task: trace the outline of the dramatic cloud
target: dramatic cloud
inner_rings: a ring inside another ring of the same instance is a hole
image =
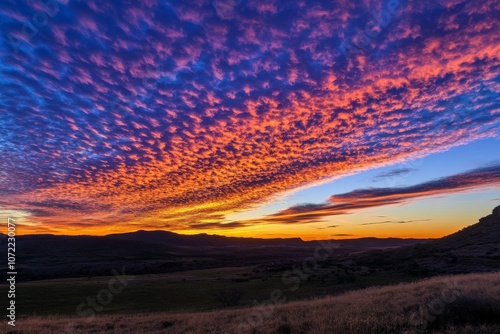
[[[319,227],[316,229],[327,229],[340,227],[342,225],[328,225],[330,226],[323,227]]]
[[[168,226],[174,230],[219,226],[224,229],[239,226],[223,220],[226,215],[269,200],[285,191],[325,179],[425,155],[481,138],[499,136],[500,122],[500,2],[493,0],[478,2],[462,0],[402,1],[386,21],[382,14],[398,1],[241,1],[237,0],[187,1],[6,0],[0,9],[0,156],[0,201],[5,209],[31,214],[25,218],[36,231],[62,232],[85,225],[86,232]],[[404,200],[390,193],[374,193],[368,190],[331,198],[333,208],[295,208],[271,218],[284,223],[316,222],[329,213]],[[342,50],[346,42],[359,44],[368,33],[367,45],[354,52]]]
[[[238,222],[220,223],[214,222],[212,223],[203,223],[193,224],[190,228],[197,229],[229,229],[248,226],[251,224],[246,224],[242,222]]]
[[[399,221],[387,221],[373,222],[361,224],[359,225],[370,225],[389,224],[404,224],[417,222],[428,221],[433,220],[431,219],[425,219],[421,220],[417,220]]]
[[[328,203],[316,204],[306,204],[292,207],[252,222],[266,223],[270,224],[279,223],[283,224],[304,223],[308,223],[321,221],[324,217],[351,213],[357,210],[393,204],[407,203],[416,198],[455,193],[464,192],[486,187],[500,188],[500,163],[499,165],[486,167],[455,175],[407,187],[393,188],[372,188],[356,190],[344,194],[334,195],[328,199]],[[403,224],[424,220],[398,221],[387,221],[365,223],[360,225],[389,224]]]
[[[384,173],[378,174],[380,175],[375,176],[375,179],[383,179],[388,178],[399,177],[403,175],[405,175],[412,172],[416,170],[417,169],[409,168],[397,168],[399,169],[394,169],[390,171]]]

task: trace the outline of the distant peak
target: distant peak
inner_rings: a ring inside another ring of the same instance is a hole
[[[492,214],[495,217],[499,217],[500,219],[500,206],[497,206],[497,207],[493,209]]]

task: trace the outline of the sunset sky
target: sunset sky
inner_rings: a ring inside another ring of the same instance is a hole
[[[389,0],[337,1],[245,0],[141,1],[6,0],[0,8],[0,219],[16,218],[19,234],[45,233],[102,235],[111,233],[161,229],[187,234],[203,233],[259,237],[300,237],[308,239],[375,237],[441,237],[476,222],[500,202],[500,4],[498,0],[471,1],[461,0],[407,1]]]

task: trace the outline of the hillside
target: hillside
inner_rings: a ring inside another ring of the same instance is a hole
[[[415,334],[419,333],[466,334],[489,334],[500,333],[500,272],[485,274],[471,274],[451,277],[439,277],[413,283],[354,291],[342,295],[306,301],[293,302],[286,304],[275,304],[268,301],[268,306],[197,313],[170,313],[101,315],[95,318],[55,316],[51,317],[29,317],[18,322],[14,333],[20,334],[85,333],[107,333],[194,334],[219,333],[244,334],[248,333],[263,334],[287,334],[291,333],[320,334],[342,333],[347,334],[384,334],[396,333]],[[6,322],[1,322],[0,330],[8,334]],[[278,300],[286,300],[287,290],[283,290]]]
[[[405,247],[395,250],[384,250],[368,252],[354,257],[354,262],[358,264],[371,267],[400,270],[422,276],[442,274],[479,272],[486,272],[500,269],[500,205],[487,216],[480,219],[477,223],[445,237],[424,244]]]
[[[500,256],[500,205],[493,210],[491,214],[480,219],[477,223],[467,227],[457,232],[443,238],[439,240],[435,240],[431,245],[435,246],[435,247],[452,251],[457,255],[468,255],[475,254],[479,256],[485,255]]]

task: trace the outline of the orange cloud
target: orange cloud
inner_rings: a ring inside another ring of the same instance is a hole
[[[500,164],[470,171],[465,173],[455,175],[407,187],[395,188],[372,188],[356,190],[350,192],[329,197],[327,203],[315,204],[305,204],[291,207],[274,214],[266,216],[262,219],[238,222],[248,226],[253,223],[268,224],[302,224],[320,222],[325,217],[352,213],[359,210],[387,205],[406,203],[417,198],[471,191],[484,187],[500,188]],[[389,221],[369,223],[363,225],[390,223],[407,223],[402,221],[397,222]]]
[[[499,136],[500,120],[499,106],[500,44],[497,0],[488,0],[478,4],[468,1],[410,1],[366,51],[345,59],[338,46],[368,20],[369,9],[381,8],[380,1],[343,1],[310,5],[306,2],[274,1],[230,7],[230,16],[222,19],[210,3],[189,5],[138,1],[121,6],[90,0],[82,4],[80,22],[67,22],[67,17],[77,17],[73,7],[65,6],[37,38],[20,44],[18,52],[0,54],[2,64],[6,66],[0,102],[1,157],[0,192],[5,209],[28,213],[26,231],[101,233],[147,226],[186,230],[202,225],[224,228],[243,227],[235,223],[221,222],[226,215],[267,202],[284,192],[335,177],[437,152],[478,139]],[[334,205],[294,209],[265,218],[271,223],[316,222],[326,215],[403,200],[405,194],[367,197],[355,203],[349,197],[333,196]],[[10,30],[25,13],[26,8],[0,9],[2,29]],[[0,37],[4,49],[11,46],[8,39],[23,32],[17,31]]]

